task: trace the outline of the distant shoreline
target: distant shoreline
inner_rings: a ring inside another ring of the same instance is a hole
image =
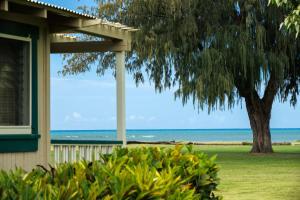
[[[251,129],[148,129],[144,130],[127,130],[126,133],[127,141],[135,142],[159,142],[182,141],[203,143],[212,142],[252,142],[252,133]],[[55,131],[51,131],[51,139],[79,140],[117,140],[117,135],[116,130],[57,130]],[[292,142],[300,139],[300,129],[271,129],[272,137],[272,142]]]
[[[226,130],[230,131],[231,130],[251,130],[251,128],[186,128],[188,129],[182,128],[155,128],[153,129],[125,129],[128,131],[166,131],[178,130],[181,131],[187,131],[192,130],[190,131],[196,130],[209,131]],[[116,131],[116,129],[54,129],[49,131],[54,132],[58,132],[62,131],[66,132],[81,131],[107,131],[111,132],[112,131]],[[271,130],[300,130],[300,126],[299,128],[271,128]]]
[[[197,145],[220,145],[224,146],[229,145],[229,146],[236,145],[240,146],[241,145],[252,145],[252,142],[240,142],[236,141],[228,142],[217,141],[211,142],[191,142],[185,141],[181,142],[171,141],[157,141],[153,142],[145,141],[128,141],[127,144],[151,144],[160,145],[158,144],[165,145],[170,145],[183,144],[190,145],[188,144]],[[273,142],[272,145],[300,145],[300,142],[296,141],[292,141],[294,142]]]

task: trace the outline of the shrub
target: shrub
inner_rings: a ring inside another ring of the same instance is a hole
[[[167,149],[155,147],[146,148],[146,147],[130,149],[124,148],[119,148],[113,151],[111,155],[102,156],[102,160],[89,163],[83,161],[71,164],[69,163],[59,165],[55,168],[48,170],[40,166],[28,173],[20,169],[8,172],[0,171],[0,199],[89,199],[119,200],[150,199],[169,199],[188,200],[192,199],[211,200],[217,200],[221,198],[214,195],[218,182],[217,174],[218,168],[214,162],[215,157],[209,158],[205,154],[193,151],[191,146],[187,146],[187,150],[184,151],[182,146],[177,146],[172,149]]]

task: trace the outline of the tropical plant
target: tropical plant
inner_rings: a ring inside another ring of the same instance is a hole
[[[216,157],[208,158],[205,154],[198,152],[194,152],[190,146],[184,152],[182,146],[178,146],[174,149],[154,148],[116,149],[110,156],[102,156],[102,160],[89,163],[84,161],[72,164],[68,163],[60,165],[50,170],[40,166],[28,173],[20,169],[8,172],[0,171],[0,199],[6,200],[11,199],[70,199],[93,199],[116,200],[160,199],[181,200],[217,200],[221,198],[214,194],[218,183],[217,173],[218,169],[214,161]]]

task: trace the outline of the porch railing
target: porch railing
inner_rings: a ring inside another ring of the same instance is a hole
[[[87,140],[62,140],[52,139],[51,142],[51,147],[54,153],[54,164],[62,163],[67,162],[75,162],[81,160],[93,161],[94,160],[99,160],[100,156],[100,154],[110,154],[115,146],[122,146],[122,141],[109,141]]]

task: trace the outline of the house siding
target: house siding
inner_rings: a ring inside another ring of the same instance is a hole
[[[37,23],[38,32],[37,39],[37,46],[37,59],[35,59],[37,63],[37,77],[35,77],[36,85],[36,100],[33,100],[33,112],[36,112],[36,115],[33,115],[32,134],[39,134],[40,138],[38,140],[38,148],[33,152],[0,153],[0,169],[8,170],[16,167],[20,167],[26,170],[30,170],[37,165],[42,165],[47,166],[49,158],[50,148],[50,137],[49,133],[50,127],[50,64],[50,44],[48,30],[44,23],[40,25]],[[11,17],[10,20],[18,21],[18,18]],[[34,85],[33,88],[34,91]]]

